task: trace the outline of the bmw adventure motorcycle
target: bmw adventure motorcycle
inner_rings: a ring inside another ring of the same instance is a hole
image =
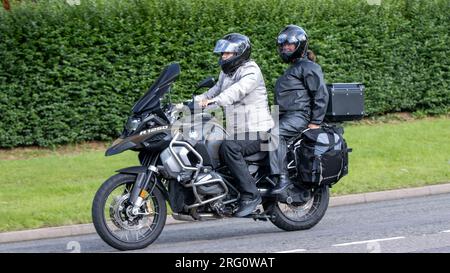
[[[165,225],[169,204],[174,220],[200,221],[233,217],[233,213],[237,210],[240,197],[239,191],[235,188],[233,178],[224,164],[220,162],[219,149],[226,132],[220,123],[216,121],[213,115],[204,111],[194,114],[190,122],[183,122],[183,115],[179,108],[163,98],[170,95],[170,88],[180,73],[180,67],[177,63],[167,66],[142,98],[135,104],[120,136],[106,151],[106,157],[130,150],[138,152],[140,165],[122,169],[105,181],[98,190],[93,201],[92,216],[95,229],[103,240],[111,246],[120,250],[129,250],[145,248],[157,239]],[[270,194],[270,189],[276,185],[270,178],[267,152],[260,152],[246,158],[250,173],[254,176],[263,201],[256,211],[247,217],[256,220],[270,221],[279,228],[288,231],[309,229],[317,224],[325,214],[329,201],[329,185],[310,186],[298,181],[289,191],[287,198],[279,198]],[[200,83],[197,88],[214,86],[214,80],[210,78]],[[183,130],[174,129],[174,125],[181,122]],[[192,106],[192,102],[185,102],[183,106]]]

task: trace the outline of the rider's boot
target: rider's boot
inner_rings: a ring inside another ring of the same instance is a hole
[[[288,176],[288,175],[283,174],[281,175],[280,175],[278,180],[278,184],[272,189],[271,194],[275,195],[277,194],[284,193],[287,188],[292,184],[292,182]]]

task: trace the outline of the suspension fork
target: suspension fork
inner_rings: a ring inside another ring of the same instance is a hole
[[[158,182],[156,175],[158,173],[158,169],[155,165],[158,158],[159,154],[149,158],[145,158],[143,162],[143,166],[130,167],[123,169],[117,171],[117,172],[136,175],[136,180],[131,191],[129,199],[130,204],[133,206],[132,211],[133,214],[138,214],[140,208],[143,204],[146,197],[152,193]],[[152,182],[153,177],[153,184],[148,192],[146,191]]]
[[[136,215],[139,211],[139,209],[143,204],[145,198],[152,193],[156,185],[157,181],[156,176],[154,180],[152,187],[149,192],[146,191],[151,181],[152,177],[158,173],[158,169],[153,165],[150,165],[146,171],[138,174],[134,185],[129,198],[130,202],[133,206],[132,213]]]

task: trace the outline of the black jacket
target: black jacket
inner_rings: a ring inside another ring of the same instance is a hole
[[[305,58],[302,58],[295,61],[276,82],[275,89],[275,103],[279,105],[280,117],[284,115],[301,118],[305,122],[319,125],[323,121],[327,108],[329,98],[322,71],[319,65]]]

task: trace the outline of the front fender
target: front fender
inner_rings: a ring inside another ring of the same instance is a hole
[[[118,170],[115,171],[117,172],[127,174],[133,174],[146,173],[147,169],[147,167],[143,166],[131,166],[133,167],[129,167]]]
[[[131,166],[133,167],[122,168],[124,169],[116,170],[116,172],[117,172],[125,174],[135,174],[136,176],[142,173],[146,173],[148,168],[144,166]],[[166,200],[170,200],[169,199],[168,193],[166,189],[159,180],[156,180],[156,186],[163,194]]]

